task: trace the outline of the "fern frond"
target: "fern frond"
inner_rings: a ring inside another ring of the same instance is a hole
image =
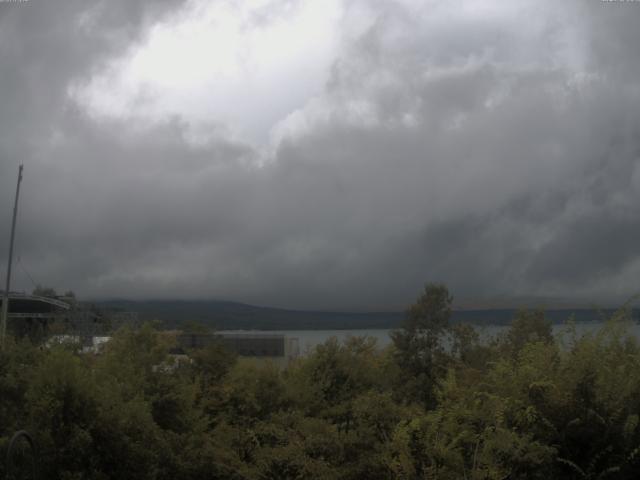
[[[570,460],[558,457],[556,459],[558,462],[563,464],[571,468],[582,476],[582,478],[587,478],[587,474],[576,464]]]

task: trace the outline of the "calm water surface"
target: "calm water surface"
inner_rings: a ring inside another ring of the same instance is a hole
[[[391,329],[357,329],[353,330],[283,330],[273,331],[251,330],[227,330],[219,332],[221,333],[274,334],[283,334],[289,337],[298,338],[301,354],[308,353],[318,345],[323,343],[331,337],[336,337],[339,341],[343,341],[350,337],[367,336],[375,338],[378,345],[382,348],[389,345],[391,341],[390,335]],[[494,325],[475,327],[482,339],[486,340],[494,337],[509,327]],[[576,334],[581,335],[590,332],[597,332],[604,324],[596,322],[584,323],[576,323]],[[568,328],[564,325],[553,325],[554,334],[560,335]],[[633,324],[630,329],[640,339],[640,324]]]

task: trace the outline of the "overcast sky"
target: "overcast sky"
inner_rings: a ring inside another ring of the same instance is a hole
[[[401,308],[414,299],[426,281],[444,281],[460,303],[534,296],[612,302],[640,292],[640,2],[529,0],[327,0],[189,1],[167,0],[30,0],[0,4],[0,266],[5,273],[12,201],[19,162],[25,165],[16,242],[13,289],[32,290],[32,282],[75,291],[82,298],[211,298],[295,308]]]

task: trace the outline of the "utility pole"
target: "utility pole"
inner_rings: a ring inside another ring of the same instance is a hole
[[[8,315],[8,309],[12,262],[16,223],[20,186],[22,179],[23,166],[22,163],[19,167],[19,172],[15,196],[12,222],[10,238],[9,253],[7,269],[6,284],[2,304],[2,314],[0,330],[0,345],[3,351],[5,347],[6,330]]]

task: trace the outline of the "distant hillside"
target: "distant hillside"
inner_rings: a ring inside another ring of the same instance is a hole
[[[254,329],[267,330],[300,329],[304,330],[317,329],[391,328],[399,323],[402,317],[402,313],[354,313],[332,312],[298,311],[256,306],[233,302],[217,301],[116,301],[96,302],[99,307],[138,312],[140,320],[159,320],[168,328],[175,328],[186,322],[197,322],[219,330],[226,329]]]
[[[186,322],[197,322],[219,330],[236,329],[282,330],[386,329],[400,327],[405,312],[370,312],[362,313],[338,312],[300,311],[256,306],[233,302],[219,301],[185,301],[169,300],[147,301],[112,300],[96,302],[97,307],[138,312],[140,319],[144,321],[159,320],[167,328],[177,328]],[[505,325],[510,323],[516,311],[515,309],[482,309],[480,310],[458,310],[453,312],[453,321],[478,325]],[[556,323],[564,323],[572,314],[578,322],[601,321],[612,313],[611,309],[598,312],[592,309],[555,309],[546,311],[547,318]],[[638,319],[638,310],[634,310],[634,318]]]

